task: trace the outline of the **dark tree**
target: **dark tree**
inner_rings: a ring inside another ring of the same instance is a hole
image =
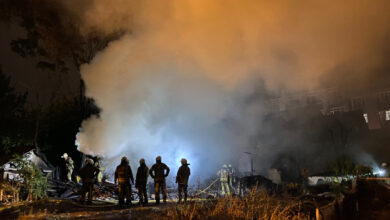
[[[60,153],[67,152],[77,161],[80,155],[75,146],[75,138],[82,121],[87,118],[92,114],[98,114],[99,110],[94,104],[93,100],[85,97],[84,93],[85,87],[80,74],[80,66],[91,61],[97,53],[102,50],[112,41],[120,37],[124,33],[120,31],[108,34],[103,34],[96,31],[82,32],[80,26],[81,22],[79,17],[62,5],[60,1],[44,0],[20,0],[16,1],[8,0],[0,0],[0,20],[4,22],[12,23],[16,22],[26,30],[26,36],[12,41],[11,46],[14,52],[25,58],[33,57],[39,60],[37,63],[37,68],[45,69],[66,75],[75,73],[79,75],[79,97],[67,97],[67,100],[59,100],[55,98],[48,106],[40,106],[33,111],[33,126],[31,129],[34,134],[33,140],[35,146],[40,148],[54,163],[58,162]]]
[[[120,37],[124,33],[120,31],[108,34],[103,34],[96,31],[90,31],[86,33],[82,33],[80,26],[80,18],[63,6],[59,1],[43,0],[20,0],[16,1],[4,0],[0,0],[0,19],[6,22],[10,22],[14,17],[18,20],[27,33],[26,37],[13,40],[11,44],[12,49],[22,57],[35,57],[39,59],[37,63],[37,68],[48,69],[54,71],[66,73],[71,71],[79,73],[81,65],[90,62],[98,52],[102,50],[112,41]],[[89,114],[86,112],[87,100],[84,95],[85,87],[80,75],[80,85],[79,96],[81,108],[81,117],[85,117]]]
[[[33,145],[32,136],[33,136],[32,129],[32,124],[28,113],[25,108],[26,99],[27,93],[21,94],[16,93],[14,88],[10,84],[10,78],[4,75],[0,66],[0,137],[1,141],[0,145],[1,149],[0,150],[6,154],[10,153],[11,149],[23,145]]]

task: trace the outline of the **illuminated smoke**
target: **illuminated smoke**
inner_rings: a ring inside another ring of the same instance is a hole
[[[214,0],[128,1],[124,0],[110,1],[86,1],[80,13],[84,21],[82,30],[109,33],[118,30],[126,30],[127,34],[111,44],[90,63],[82,66],[81,72],[86,85],[86,95],[93,98],[102,110],[100,117],[84,121],[77,140],[80,150],[88,154],[103,155],[114,165],[122,155],[127,155],[134,165],[143,156],[150,166],[156,156],[161,154],[170,166],[177,166],[181,157],[187,157],[196,176],[214,173],[218,166],[227,162],[237,163],[236,159],[247,149],[253,147],[252,139],[262,127],[261,118],[267,107],[262,100],[248,104],[242,101],[242,97],[255,93],[255,83],[247,83],[263,79],[265,91],[310,89],[318,86],[318,82],[337,66],[346,63],[351,63],[361,71],[352,73],[363,76],[381,62],[377,51],[387,43],[389,24],[389,1],[304,1]],[[277,150],[264,148],[263,153],[270,160]],[[79,1],[64,2],[75,10],[72,4]]]

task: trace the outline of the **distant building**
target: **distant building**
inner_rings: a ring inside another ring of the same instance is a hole
[[[322,89],[292,93],[282,93],[276,98],[271,99],[269,105],[271,111],[286,111],[301,108],[307,106],[317,106],[323,115],[331,115],[354,111],[361,111],[364,119],[369,129],[380,129],[384,127],[390,127],[390,88],[378,91],[356,95],[351,95],[333,88]]]

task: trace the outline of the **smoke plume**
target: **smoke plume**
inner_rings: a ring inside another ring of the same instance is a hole
[[[263,116],[268,112],[267,98],[279,90],[293,91],[317,88],[324,78],[332,78],[331,72],[340,65],[349,64],[360,71],[344,71],[343,75],[356,74],[347,78],[366,79],[373,70],[383,63],[383,49],[388,42],[390,2],[383,0],[369,1],[357,0],[335,1],[321,1],[291,0],[283,1],[241,0],[187,0],[155,1],[151,0],[137,1],[124,0],[106,1],[90,0],[77,7],[80,1],[67,1],[63,3],[80,16],[84,32],[97,31],[104,34],[124,29],[127,33],[98,54],[90,64],[83,65],[81,69],[82,77],[86,84],[86,95],[93,98],[102,110],[100,116],[91,118],[83,122],[77,141],[80,150],[88,154],[102,155],[113,165],[119,162],[118,158],[125,155],[135,164],[141,157],[146,158],[147,164],[151,165],[158,154],[175,170],[182,156],[187,158],[193,170],[193,175],[206,176],[214,172],[223,162],[237,165],[244,152],[258,150],[265,169],[278,153],[292,151],[293,149],[280,149],[269,139],[276,138],[277,126],[265,125]],[[270,134],[259,140],[258,134],[266,130]],[[318,153],[317,148],[313,150],[299,149],[304,152]],[[257,142],[270,143],[263,146]]]

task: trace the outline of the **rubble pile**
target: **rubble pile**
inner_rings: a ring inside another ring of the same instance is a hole
[[[51,180],[50,181],[50,185],[48,191],[48,196],[53,198],[70,199],[77,199],[79,198],[79,194],[81,190],[81,184],[72,182],[65,182],[58,180],[53,179]],[[94,194],[98,199],[117,198],[116,186],[112,183],[108,182],[103,182],[100,184],[95,184],[94,187]]]
[[[81,187],[76,184],[72,183],[68,183],[58,180],[52,179],[51,181],[50,179],[50,184],[48,190],[48,195],[49,197],[58,198],[68,198],[75,194],[77,194]]]

